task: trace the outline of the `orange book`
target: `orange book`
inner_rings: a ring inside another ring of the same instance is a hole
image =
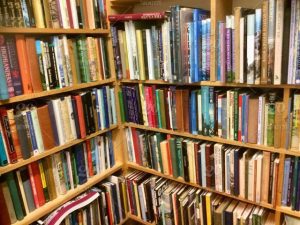
[[[35,46],[35,38],[33,37],[26,37],[26,44],[27,56],[30,60],[28,61],[29,65],[31,84],[33,89],[33,92],[39,92],[43,91],[40,73],[38,61],[38,59]]]
[[[91,178],[94,174],[93,168],[92,157],[91,148],[91,144],[89,140],[86,141],[86,147],[87,159],[88,167],[89,175]]]
[[[30,181],[32,189],[34,201],[36,208],[38,208],[44,205],[45,203],[45,199],[43,191],[42,183],[40,173],[38,162],[34,162],[30,164],[29,163],[28,168],[30,179]]]
[[[86,130],[84,118],[83,109],[82,100],[80,95],[75,95],[77,96],[73,96],[72,98],[74,97],[76,102],[77,110],[78,114],[79,124],[81,136],[81,138],[85,138],[86,136]]]
[[[18,59],[20,68],[22,83],[24,94],[28,94],[33,93],[33,88],[31,82],[29,59],[27,54],[25,38],[24,35],[16,35],[16,43]]]

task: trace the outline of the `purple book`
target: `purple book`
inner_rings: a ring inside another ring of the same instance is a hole
[[[226,77],[227,82],[232,82],[232,39],[231,22],[231,16],[226,16],[226,23],[225,34],[226,52]]]

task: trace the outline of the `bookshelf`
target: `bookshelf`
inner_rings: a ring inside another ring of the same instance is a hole
[[[47,35],[64,34],[68,34],[72,35],[72,34],[76,35],[80,34],[99,35],[99,34],[103,35],[107,35],[109,34],[109,30],[107,29],[73,29],[53,28],[14,28],[4,27],[0,27],[0,30],[2,34],[22,34],[41,35]]]

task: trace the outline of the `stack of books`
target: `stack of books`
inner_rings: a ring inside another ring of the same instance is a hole
[[[65,35],[41,38],[26,37],[23,35],[0,35],[0,48],[1,52],[0,57],[0,85],[1,89],[0,94],[0,100],[6,99],[19,95],[66,87],[76,84],[91,82],[110,78],[107,47],[105,38],[99,38],[80,36],[73,38],[68,38]]]
[[[255,84],[300,84],[300,78],[298,69],[299,47],[298,16],[299,18],[299,2],[295,0],[288,1],[278,0],[267,0],[262,2],[261,8],[255,9],[251,9],[238,7],[234,8],[234,14],[226,16],[226,21],[218,21],[217,42],[217,80],[224,82]]]
[[[226,139],[269,146],[281,147],[282,143],[281,134],[284,125],[283,118],[283,102],[280,101],[280,96],[275,92],[260,93],[249,90],[238,89],[228,90],[217,90],[213,87],[203,86],[199,89],[186,89],[174,87],[162,88],[155,86],[145,86],[141,85],[122,86],[122,90],[119,94],[121,102],[120,105],[124,107],[122,119],[127,122],[131,122],[147,126],[189,132],[196,135],[215,136],[221,137]]]
[[[148,222],[156,221],[156,224],[182,224],[186,225],[199,224],[218,224],[222,225],[229,224],[263,224],[268,225],[275,224],[275,214],[261,207],[234,200],[206,191],[194,187],[190,187],[185,185],[154,176],[150,176],[142,172],[135,171],[126,175],[126,179],[128,196],[128,201],[131,213]]]
[[[108,133],[104,136],[98,136],[75,146],[68,150],[54,154],[46,158],[29,164],[13,172],[9,172],[2,177],[0,184],[0,194],[4,195],[1,201],[1,207],[10,212],[9,217],[12,225],[17,220],[22,220],[26,215],[50,201],[54,200],[61,195],[65,195],[69,191],[87,182],[89,178],[101,173],[114,166],[115,162],[111,133]]]
[[[103,87],[84,92],[48,100],[47,104],[43,104],[35,106],[29,104],[22,108],[17,105],[15,108],[0,108],[0,165],[4,166],[10,163],[15,163],[21,158],[26,159],[50,149],[56,146],[63,145],[74,140],[85,137],[97,131],[106,129],[117,123],[114,89],[108,86]]]
[[[149,133],[138,130],[134,128],[128,128],[125,130],[128,149],[129,161],[136,163],[142,166],[154,169],[166,175],[172,176],[176,178],[180,177],[186,181],[205,187],[212,188],[219,192],[223,192],[256,202],[262,202],[271,204],[275,204],[276,197],[279,163],[279,156],[275,153],[258,151],[221,144],[188,139],[184,139],[180,137],[175,137],[166,136],[160,133]]]
[[[59,0],[61,1],[52,0],[16,1],[10,0],[8,1],[2,1],[0,5],[0,26],[11,27],[26,27],[49,28],[62,28],[66,29],[71,28],[75,29],[82,28],[87,28],[91,29],[100,28],[107,29],[106,8],[105,0],[93,1]]]
[[[111,30],[113,41],[115,65],[117,75],[119,79],[125,79],[156,80],[160,79],[171,82],[182,82],[187,83],[210,79],[210,26],[209,11],[183,7],[177,5],[170,8],[170,12],[127,14],[108,16],[111,23]],[[143,20],[149,20],[145,24]]]

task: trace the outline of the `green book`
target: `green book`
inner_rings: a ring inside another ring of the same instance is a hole
[[[73,151],[69,152],[71,153],[71,157],[72,171],[73,176],[74,188],[76,188],[79,182],[77,173],[76,162],[75,155]]]
[[[22,220],[23,219],[25,215],[24,214],[23,207],[21,202],[22,202],[20,194],[18,191],[18,190],[15,178],[14,179],[14,175],[11,171],[10,173],[7,173],[5,177],[6,179],[7,184],[9,188],[10,193],[13,204],[17,219],[20,220]]]
[[[162,128],[162,121],[161,110],[160,106],[161,107],[160,101],[159,90],[155,90],[156,106],[157,113],[158,123],[158,127],[161,128]]]
[[[118,93],[119,103],[121,118],[122,123],[126,122],[125,121],[125,116],[124,107],[123,96],[122,91],[119,91]]]
[[[184,177],[184,170],[183,165],[182,148],[182,144],[183,138],[178,138],[174,139],[176,140],[176,146],[177,160],[177,164],[178,176],[182,177],[183,179]]]
[[[77,77],[77,82],[78,84],[82,83],[81,78],[80,72],[79,61],[78,49],[77,48],[76,41],[73,41],[72,39],[73,50],[75,61],[75,65]]]
[[[239,120],[239,116],[238,101],[239,95],[238,90],[234,90],[234,140],[238,141],[238,130]]]
[[[170,150],[172,165],[173,177],[177,178],[179,175],[178,169],[178,165],[177,165],[178,163],[176,147],[176,142],[175,138],[170,138],[169,141]]]
[[[161,123],[162,127],[160,127],[165,129],[167,128],[166,123],[166,112],[165,105],[164,94],[164,90],[159,90],[159,99],[160,109]]]
[[[292,203],[291,201],[292,210],[295,210],[296,206],[297,198],[296,200],[297,191],[298,175],[298,171],[299,157],[295,157],[294,171],[293,176],[293,181],[292,198]]]
[[[267,146],[274,146],[274,133],[275,115],[275,107],[276,93],[269,93],[269,105],[268,112],[267,135]]]
[[[90,82],[90,73],[89,66],[87,48],[86,39],[83,35],[82,37],[79,37],[76,41],[78,55],[79,67],[81,79],[80,79],[82,83],[85,83]]]

